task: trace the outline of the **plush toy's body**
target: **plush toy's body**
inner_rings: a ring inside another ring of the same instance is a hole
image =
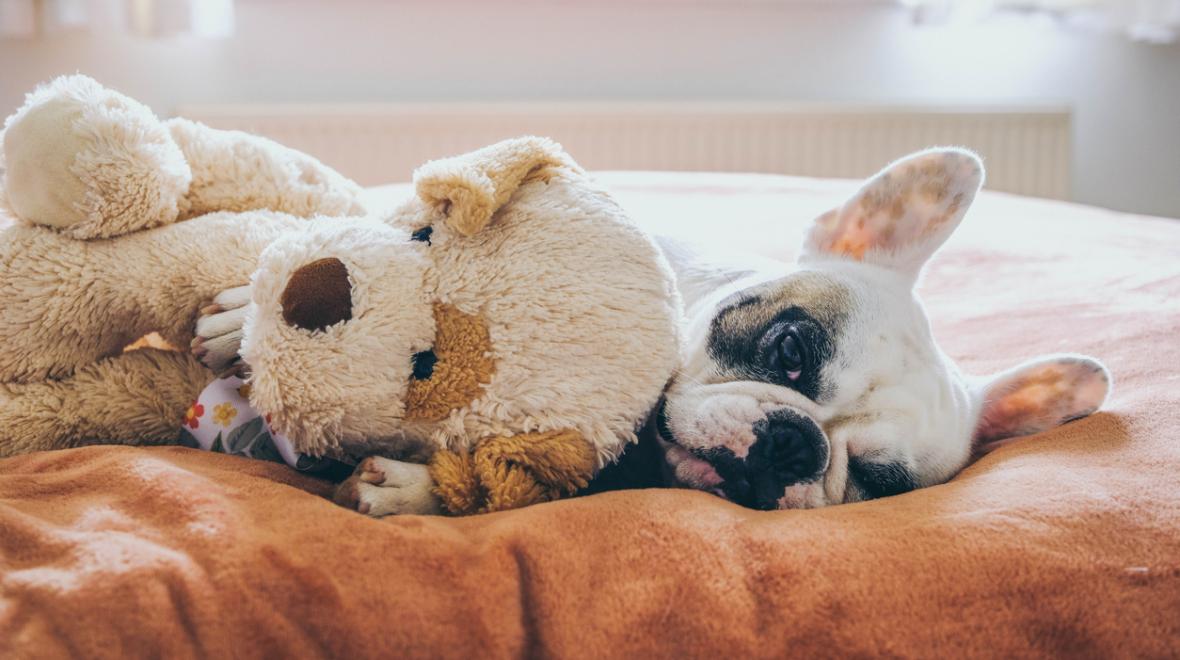
[[[190,403],[214,375],[188,354],[147,349],[121,353],[126,344],[153,330],[175,345],[189,345],[203,304],[215,300],[202,319],[198,351],[210,362],[240,353],[251,370],[249,401],[305,454],[383,454],[429,462],[443,506],[456,513],[520,506],[569,492],[620,451],[653,406],[677,362],[679,305],[669,269],[658,250],[555,144],[524,137],[422,167],[415,175],[417,196],[386,218],[366,217],[353,183],[308,157],[246,134],[221,132],[179,119],[161,124],[143,107],[82,77],[69,77],[38,90],[5,126],[6,202],[21,221],[0,236],[0,425],[0,455],[95,442],[157,443],[173,439]],[[391,492],[387,503],[369,498],[372,514],[420,509]]]

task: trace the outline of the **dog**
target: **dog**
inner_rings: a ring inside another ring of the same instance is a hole
[[[645,440],[629,449],[618,464],[606,468],[585,492],[640,486],[672,486],[704,490],[747,507],[764,510],[817,507],[889,496],[948,481],[978,453],[1009,439],[1036,433],[1097,411],[1112,385],[1109,371],[1094,358],[1070,354],[1043,356],[989,377],[967,377],[937,346],[925,311],[914,290],[924,266],[958,226],[983,183],[984,168],[978,156],[963,149],[933,149],[901,158],[868,180],[846,203],[814,220],[794,268],[777,261],[747,258],[735,262],[717,259],[667,236],[656,239],[674,269],[686,312],[686,354],[651,421]],[[366,457],[340,492],[380,489],[383,513],[436,513],[428,472],[419,465],[379,456]]]
[[[688,353],[654,417],[648,447],[640,447],[619,465],[604,472],[594,490],[630,485],[670,485],[705,490],[753,509],[811,508],[896,495],[949,480],[975,456],[1007,440],[1036,433],[1097,411],[1108,395],[1112,381],[1108,370],[1094,358],[1069,354],[1043,356],[987,378],[965,376],[935,343],[926,313],[914,290],[924,266],[960,223],[983,182],[984,169],[977,155],[961,149],[932,149],[902,158],[872,177],[844,205],[821,216],[811,225],[794,269],[779,262],[744,259],[738,263],[716,261],[671,238],[659,240],[675,270],[686,307]]]

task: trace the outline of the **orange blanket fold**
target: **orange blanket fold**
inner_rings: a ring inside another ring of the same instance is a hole
[[[926,278],[923,290],[942,347],[970,371],[996,370],[1037,353],[1076,349],[1102,358],[1116,375],[1114,395],[1104,412],[1038,436],[1008,444],[976,462],[948,484],[876,501],[809,511],[755,512],[696,491],[650,490],[611,493],[470,518],[409,517],[373,520],[331,504],[328,485],[299,475],[283,466],[181,448],[88,447],[0,461],[0,657],[345,657],[438,656],[683,657],[900,655],[905,656],[1168,656],[1180,653],[1180,226],[1180,222],[1120,215],[1069,205],[985,194]],[[805,188],[800,179],[720,177],[706,189],[616,177],[619,196],[639,211],[703,218],[719,209],[794,238],[812,214],[847,191],[845,184]]]

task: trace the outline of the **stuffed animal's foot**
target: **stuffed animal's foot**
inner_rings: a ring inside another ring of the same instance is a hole
[[[449,512],[456,514],[484,513],[522,507],[571,495],[588,484],[596,469],[596,454],[594,448],[575,429],[486,438],[472,452],[440,450],[433,455],[430,469],[436,492]]]
[[[433,492],[434,482],[426,465],[411,463],[373,456],[365,459],[358,465],[353,475],[338,487],[334,499],[338,504],[373,517],[401,514],[436,515],[442,513],[441,503]]]
[[[193,175],[181,151],[166,128],[147,107],[80,74],[60,77],[28,94],[25,105],[9,118],[1,138],[6,169],[4,187],[7,204],[20,218],[32,223],[54,227],[77,239],[105,238],[176,221]]]
[[[9,385],[0,384],[0,420],[3,420],[6,416],[10,414],[10,410],[16,395]],[[20,453],[20,449],[13,442],[0,439],[0,458],[6,457]]]
[[[126,352],[86,366],[68,378],[25,384],[0,384],[0,457],[98,443],[149,445],[173,443],[185,418],[185,411],[210,379],[208,372],[188,355],[174,351],[145,348]]]
[[[247,366],[241,361],[239,354],[243,335],[242,330],[251,293],[249,285],[228,289],[217,295],[211,304],[202,309],[196,327],[196,337],[192,340],[191,349],[193,355],[214,372],[220,374],[235,372],[243,376]]]
[[[7,119],[0,140],[5,165],[4,196],[13,213],[28,222],[53,227],[77,239],[109,238],[215,211],[275,210],[302,217],[360,215],[359,186],[312,157],[260,137],[236,131],[222,131],[179,118],[162,123],[149,108],[82,75],[68,75],[44,84],[28,95],[26,103]]]
[[[27,385],[11,383],[0,385],[0,459],[28,453],[66,448],[77,444],[62,425],[56,424],[55,416],[50,413],[46,394],[59,394],[40,384]]]

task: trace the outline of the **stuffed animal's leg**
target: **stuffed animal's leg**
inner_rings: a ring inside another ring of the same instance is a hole
[[[63,76],[37,88],[6,122],[1,138],[5,168],[4,195],[11,210],[25,222],[53,227],[76,239],[108,238],[215,211],[274,210],[299,216],[360,214],[357,185],[309,156],[254,135],[213,129],[187,120],[161,121],[145,106],[82,75]]]
[[[102,443],[147,445],[174,443],[188,407],[213,377],[198,361],[184,353],[141,348],[88,365],[69,378],[36,383],[0,385],[0,457],[24,453]]]
[[[360,463],[353,476],[337,489],[336,502],[376,517],[392,514],[446,512],[462,515],[512,509],[571,495],[588,484],[596,469],[597,461],[594,449],[578,432],[570,430],[486,438],[471,452],[438,451],[427,466],[371,456]]]
[[[9,228],[0,241],[0,373],[0,382],[26,382],[67,376],[80,366],[120,352],[126,345],[154,330],[175,346],[188,347],[200,307],[225,290],[249,281],[261,251],[279,234],[304,222],[290,216],[261,211],[247,214],[214,214],[104,241],[78,241],[52,230],[27,226]]]

